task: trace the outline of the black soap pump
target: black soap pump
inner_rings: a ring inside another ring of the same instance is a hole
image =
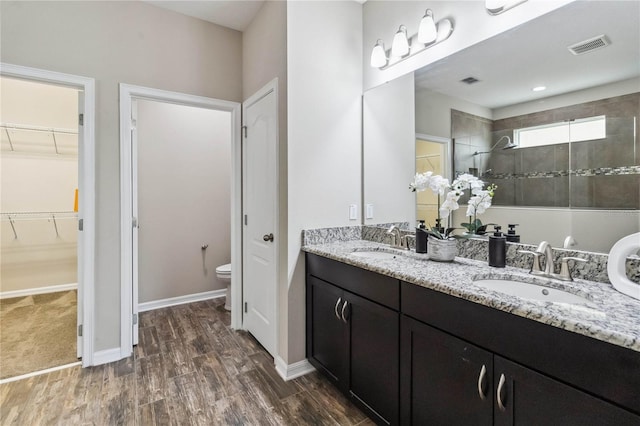
[[[516,232],[515,227],[519,225],[517,224],[508,224],[508,228],[509,228],[506,236],[507,242],[511,242],[518,243],[520,242],[520,235],[517,235]]]
[[[488,262],[489,266],[502,268],[506,266],[506,237],[500,232],[501,228],[499,225],[494,225],[494,231],[493,235],[489,236],[489,258]]]
[[[425,221],[420,219],[418,228],[416,228],[416,253],[427,253],[427,239],[428,235],[426,232]]]

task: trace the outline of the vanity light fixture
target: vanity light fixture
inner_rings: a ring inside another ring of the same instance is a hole
[[[386,66],[388,62],[384,45],[384,42],[380,39],[378,39],[372,51],[370,61],[371,67],[380,68]]]
[[[449,38],[453,31],[453,23],[448,19],[443,19],[438,22],[435,21],[433,12],[428,8],[420,23],[418,33],[408,38],[407,28],[404,24],[400,26],[394,37],[390,51],[385,51],[383,40],[378,39],[372,51],[370,61],[371,67],[383,70],[404,60]]]
[[[392,45],[391,52],[392,56],[397,57],[403,57],[409,54],[410,50],[409,41],[407,35],[407,29],[405,25],[400,25],[400,26],[394,37]]]
[[[498,15],[523,3],[528,0],[485,0],[485,7],[487,11],[490,15]]]
[[[429,9],[427,9],[424,16],[421,21],[419,26],[418,35],[418,41],[424,44],[430,44],[437,40],[437,30],[433,15],[433,12]]]

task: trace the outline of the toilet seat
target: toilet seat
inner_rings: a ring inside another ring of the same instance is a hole
[[[216,268],[216,274],[220,276],[230,276],[231,274],[231,264],[229,263],[230,264],[221,265]]]

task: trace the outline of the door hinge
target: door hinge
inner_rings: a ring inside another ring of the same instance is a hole
[[[83,231],[83,219],[79,219],[78,222],[78,227],[79,231]]]
[[[135,218],[132,218],[132,228],[136,228],[138,227],[138,223],[137,218],[133,217]]]
[[[136,325],[138,322],[138,314],[136,313],[137,314],[133,314],[133,325]]]
[[[85,114],[81,113],[79,115],[79,125],[82,126],[84,125],[84,115]]]
[[[247,126],[245,125],[246,126],[242,126],[241,128],[244,132],[244,136],[246,139],[247,135]]]
[[[244,225],[247,226],[248,224],[248,216],[246,215],[244,215]]]
[[[82,337],[83,335],[83,325],[81,324],[78,325],[78,330],[77,332],[79,337]]]
[[[248,304],[246,301],[244,304],[244,312],[247,313],[248,311]]]

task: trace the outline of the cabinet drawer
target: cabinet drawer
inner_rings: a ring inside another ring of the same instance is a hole
[[[363,297],[395,310],[399,310],[400,306],[400,282],[396,279],[316,255],[308,253],[306,255],[306,263],[307,273]]]

